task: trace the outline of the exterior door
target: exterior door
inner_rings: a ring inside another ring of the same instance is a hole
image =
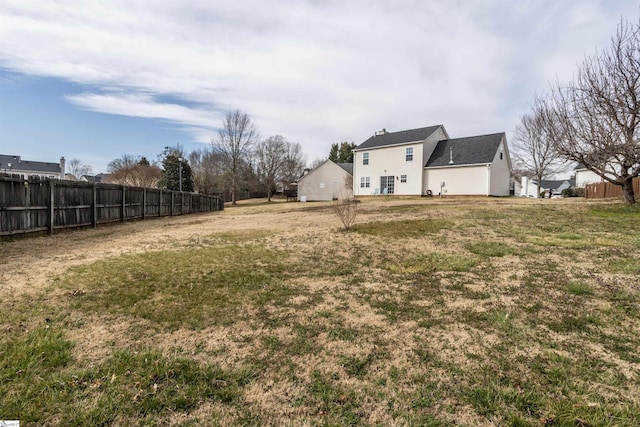
[[[394,194],[394,176],[381,176],[380,179],[380,184],[381,194]]]

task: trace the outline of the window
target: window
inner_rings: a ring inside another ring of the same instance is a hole
[[[365,165],[368,165],[369,163],[369,153],[363,153],[363,163],[361,164]]]
[[[406,161],[412,161],[413,159],[413,147],[407,147],[406,150]]]
[[[319,185],[320,188],[323,189],[325,188],[325,184],[324,182],[320,182]]]
[[[370,188],[370,177],[361,177],[360,186],[362,188]]]
[[[400,178],[400,182],[402,183],[406,183],[407,181],[407,175],[401,175]]]

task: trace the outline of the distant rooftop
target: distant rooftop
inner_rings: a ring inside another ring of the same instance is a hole
[[[60,174],[60,164],[58,163],[41,162],[37,161],[22,160],[20,156],[14,155],[6,155],[0,154],[0,171],[24,171],[40,173],[53,173]]]

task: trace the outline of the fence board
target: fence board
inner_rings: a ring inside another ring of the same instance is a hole
[[[35,177],[24,179],[18,175],[0,174],[0,236],[38,232],[80,227],[96,227],[100,224],[135,219],[142,219],[165,216],[215,211],[224,209],[224,201],[217,195],[205,195],[157,189],[57,180]]]
[[[585,198],[590,199],[613,198],[623,198],[622,186],[616,185],[609,182],[602,182],[600,183],[587,184],[585,187]],[[635,177],[633,181],[634,194],[637,196],[640,195],[640,177]]]

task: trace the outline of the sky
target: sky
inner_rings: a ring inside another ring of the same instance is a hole
[[[301,144],[309,162],[327,157],[332,143],[347,141],[359,144],[383,128],[390,132],[443,124],[451,138],[505,132],[509,141],[519,118],[528,112],[535,94],[547,91],[550,82],[570,80],[583,58],[607,47],[622,17],[635,24],[640,16],[640,2],[627,0],[306,0],[138,0],[40,0],[0,0],[0,154],[19,155],[25,160],[56,162],[62,157],[81,160],[97,173],[106,171],[109,162],[127,153],[156,160],[165,147],[181,144],[187,152],[211,146],[226,113],[238,109],[250,115],[264,139],[275,134]]]

